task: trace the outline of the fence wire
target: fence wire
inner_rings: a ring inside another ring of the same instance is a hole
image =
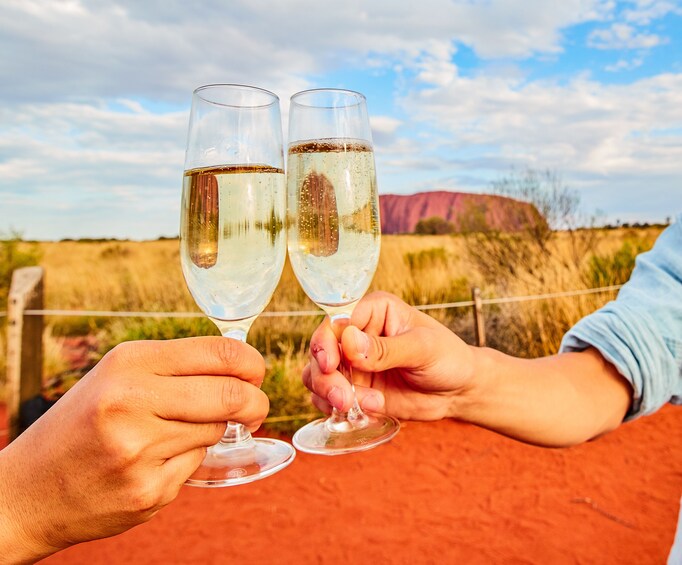
[[[28,309],[24,311],[24,315],[32,315],[87,317],[127,317],[150,318],[204,318],[205,314],[198,312],[166,312],[132,311],[86,310],[46,309]],[[481,304],[490,305],[539,300],[546,300],[558,298],[610,292],[619,290],[624,285],[612,285],[596,288],[564,291],[534,295],[527,295],[482,299]],[[268,311],[261,313],[259,317],[311,317],[324,315],[323,310],[303,310],[301,311]],[[455,302],[421,305],[415,306],[416,309],[424,311],[431,310],[470,307],[474,306],[473,300]],[[0,312],[0,317],[6,316],[7,312]]]
[[[205,314],[198,312],[164,312],[130,311],[85,310],[40,309],[24,310],[23,315],[35,316],[112,317],[161,318],[203,318]],[[624,285],[612,285],[604,287],[564,291],[534,295],[515,296],[484,299],[480,300],[482,305],[489,305],[540,300],[548,300],[560,298],[618,291]],[[301,311],[271,311],[261,313],[261,317],[309,317],[325,315],[322,310],[303,310]],[[446,303],[421,305],[414,307],[422,311],[442,309],[473,307],[476,303],[472,300]],[[308,420],[318,416],[318,413],[307,413],[303,414],[270,417],[265,419],[263,423],[278,423]],[[7,430],[0,430],[0,437],[7,434]],[[6,317],[8,312],[0,312],[0,318]]]

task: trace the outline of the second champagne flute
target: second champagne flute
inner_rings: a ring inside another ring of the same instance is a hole
[[[337,334],[349,323],[354,307],[369,287],[378,263],[380,248],[380,231],[379,208],[371,134],[365,98],[361,93],[338,89],[318,89],[298,93],[291,98],[287,171],[289,241],[288,246],[290,260],[296,276],[307,295],[329,315]],[[363,413],[354,395],[352,407],[348,413],[341,413],[334,409],[330,418],[315,420],[297,431],[293,438],[295,447],[304,452],[328,455],[344,454],[369,449],[390,440],[399,430],[399,422],[391,416]],[[353,385],[351,368],[344,363],[341,351],[342,369]]]
[[[193,92],[183,185],[180,239],[182,270],[189,289],[195,301],[216,325],[225,338],[245,341],[251,324],[267,305],[279,281],[286,256],[286,195],[284,183],[282,133],[278,96],[258,88],[240,85],[216,84],[198,88]],[[242,424],[228,421],[224,436],[218,444],[209,448],[203,462],[185,484],[206,487],[232,486],[263,478],[287,466],[296,457],[292,445],[282,441],[265,438],[254,438]]]

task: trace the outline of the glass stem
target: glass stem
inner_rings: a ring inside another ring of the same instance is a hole
[[[245,343],[248,331],[254,318],[238,322],[228,322],[216,319],[212,319],[220,331],[223,337],[236,340]],[[225,432],[219,443],[225,445],[242,445],[253,441],[251,434],[247,428],[242,424],[237,422],[228,421]]]
[[[337,333],[339,340],[340,368],[342,373],[350,383],[352,392],[352,404],[349,412],[342,412],[333,407],[328,423],[330,429],[338,431],[348,431],[348,429],[356,429],[365,427],[368,424],[369,420],[360,407],[355,390],[353,379],[352,368],[349,362],[345,359],[340,338],[344,327],[350,324],[350,314],[342,313],[331,317],[331,325],[338,324],[341,328],[335,328],[335,333]]]

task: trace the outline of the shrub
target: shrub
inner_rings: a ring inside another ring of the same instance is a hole
[[[429,218],[419,220],[415,227],[415,233],[422,235],[440,235],[451,234],[455,232],[455,225],[441,217],[434,216]]]
[[[310,404],[310,394],[307,388],[303,385],[300,377],[307,360],[306,349],[294,350],[290,349],[277,357],[266,357],[266,375],[262,387],[270,401],[270,409],[268,418],[274,418],[274,422],[264,424],[266,428],[280,433],[291,434],[309,420],[315,417],[320,413]],[[289,419],[289,417],[300,417],[300,419]],[[276,421],[281,417],[283,421]]]
[[[614,254],[593,254],[590,259],[587,269],[587,278],[590,284],[594,287],[617,285],[627,282],[634,268],[636,256],[647,250],[651,247],[651,243],[640,238],[629,238],[624,241],[619,249]]]
[[[7,306],[7,299],[11,282],[12,274],[15,269],[30,266],[34,266],[39,263],[41,256],[39,248],[36,244],[23,242],[20,234],[15,232],[8,238],[4,239],[0,239],[0,308],[3,309]]]

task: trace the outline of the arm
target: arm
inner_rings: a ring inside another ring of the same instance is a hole
[[[353,316],[353,326],[346,327],[341,337],[344,356],[352,365],[357,396],[364,410],[386,412],[403,419],[431,420],[452,417],[476,424],[527,442],[550,446],[561,446],[579,443],[607,432],[620,424],[630,404],[631,392],[629,383],[594,349],[533,360],[515,358],[493,350],[469,346],[449,330],[434,320],[387,293],[374,293],[359,303]],[[325,321],[311,339],[311,359],[303,374],[304,382],[313,392],[313,402],[321,409],[328,412],[332,405],[341,410],[349,410],[351,403],[350,385],[336,369],[339,362],[338,344],[329,323]]]
[[[475,350],[475,379],[468,394],[453,398],[450,415],[529,443],[548,446],[564,446],[580,443],[612,430],[620,425],[630,405],[632,392],[629,382],[594,349],[531,360],[515,358],[491,349]]]
[[[492,350],[471,348],[439,323],[389,294],[377,292],[358,303],[351,323],[341,336],[344,355],[353,366],[358,399],[364,409],[387,412],[399,418],[430,420],[452,416],[504,433],[521,440],[546,445],[566,445],[590,439],[617,427],[621,421],[651,413],[667,402],[682,404],[682,216],[661,234],[652,251],[639,256],[631,279],[621,290],[617,299],[579,322],[565,335],[560,355],[534,360],[517,359]],[[311,338],[311,360],[302,377],[313,393],[313,402],[322,410],[350,408],[350,386],[335,369],[340,361],[336,339],[326,320]]]
[[[241,422],[255,430],[268,412],[268,399],[259,388],[264,372],[264,361],[255,349],[233,340],[209,337],[166,341],[131,342],[120,345],[110,352],[45,414],[0,454],[0,552],[3,562],[30,563],[79,542],[115,535],[148,520],[175,498],[184,482],[200,463],[207,447],[217,442],[224,431],[227,419]]]

